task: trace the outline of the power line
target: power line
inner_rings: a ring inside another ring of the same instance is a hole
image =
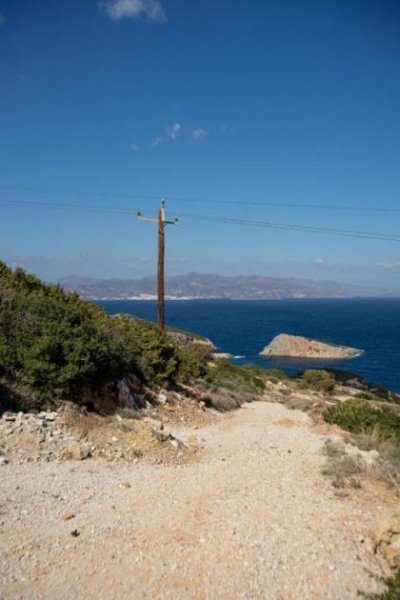
[[[111,212],[123,214],[134,214],[140,209],[131,207],[115,207],[99,205],[87,205],[67,203],[59,203],[36,201],[14,200],[0,200],[0,206],[16,206],[38,208],[45,208],[67,210],[78,210],[93,212]]]
[[[389,234],[377,232],[360,231],[354,230],[345,230],[333,228],[316,227],[312,226],[270,222],[266,221],[259,221],[212,216],[187,214],[183,213],[182,215],[184,218],[195,219],[224,223],[228,224],[245,225],[278,229],[286,229],[296,231],[301,231],[315,233],[320,233],[350,237],[360,237],[370,239],[376,239],[394,241],[400,241],[400,235],[394,234]]]
[[[299,209],[339,211],[370,212],[393,213],[400,213],[400,208],[386,207],[376,207],[348,205],[330,204],[282,202],[251,200],[231,200],[170,196],[165,195],[169,201],[180,202],[245,206],[252,206]],[[22,192],[45,193],[93,197],[117,198],[126,199],[136,199],[158,201],[162,195],[136,194],[127,194],[115,192],[96,192],[73,189],[69,190],[57,188],[48,188],[24,186],[16,186],[0,184],[0,187],[9,190]]]
[[[353,230],[347,230],[336,228],[317,227],[309,225],[301,225],[286,223],[278,223],[267,221],[239,219],[209,215],[188,213],[180,215],[188,219],[205,221],[233,225],[251,226],[260,227],[271,229],[293,231],[353,238],[400,242],[400,234],[389,234],[381,232],[376,232]],[[7,206],[29,208],[81,211],[97,213],[118,214],[127,214],[134,215],[140,209],[126,208],[128,207],[81,205],[66,203],[57,203],[29,201],[7,200],[0,200],[0,206]]]

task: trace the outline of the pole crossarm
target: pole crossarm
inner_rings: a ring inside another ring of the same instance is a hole
[[[138,212],[137,215],[138,220],[141,221],[148,222],[156,224],[158,223],[158,219],[142,216],[140,212]]]
[[[143,221],[158,225],[158,258],[157,281],[157,319],[160,329],[164,330],[165,326],[165,279],[164,275],[165,259],[165,225],[178,225],[178,220],[177,216],[173,221],[166,220],[165,215],[165,201],[162,199],[160,208],[158,211],[158,217],[154,218],[143,216],[141,212],[136,213],[139,221]]]

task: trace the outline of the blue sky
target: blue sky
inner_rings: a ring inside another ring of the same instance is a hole
[[[0,0],[0,203],[0,256],[11,264],[18,264],[50,280],[70,274],[103,277],[137,277],[155,272],[156,232],[153,226],[137,223],[134,214],[39,207],[38,203],[133,208],[155,216],[159,197],[166,197],[169,216],[181,215],[181,225],[167,230],[167,273],[176,274],[194,271],[227,274],[258,274],[336,280],[400,289],[400,242],[352,238],[204,221],[184,216],[194,214],[400,235],[400,212],[348,211],[267,206],[271,203],[400,208],[400,3],[393,0],[299,1],[237,0],[79,0]],[[228,203],[176,201],[172,198],[222,200]],[[34,207],[17,205],[20,201],[36,203]]]

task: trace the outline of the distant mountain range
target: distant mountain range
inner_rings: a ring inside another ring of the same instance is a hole
[[[168,298],[187,299],[201,299],[214,298],[237,299],[272,299],[295,298],[332,298],[372,296],[378,297],[391,295],[386,290],[327,281],[316,281],[305,279],[269,277],[256,275],[246,276],[225,276],[210,274],[191,273],[183,276],[171,276],[166,278],[166,294]],[[84,298],[93,300],[108,299],[150,299],[155,298],[156,290],[156,281],[154,277],[146,277],[138,279],[117,278],[113,279],[97,279],[84,277],[70,276],[59,280],[60,285],[67,291],[75,291]]]

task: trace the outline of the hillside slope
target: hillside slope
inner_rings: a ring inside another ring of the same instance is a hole
[[[44,284],[37,278],[19,269],[13,271],[0,261],[0,408],[35,409],[58,406],[65,399],[109,411],[118,404],[118,390],[115,383],[122,380],[139,402],[143,385],[154,386],[167,382],[175,382],[190,374],[194,377],[200,373],[205,360],[198,358],[188,347],[184,350],[172,341],[153,324],[122,315],[111,317],[100,307],[87,303],[74,293],[66,293],[58,286]]]

